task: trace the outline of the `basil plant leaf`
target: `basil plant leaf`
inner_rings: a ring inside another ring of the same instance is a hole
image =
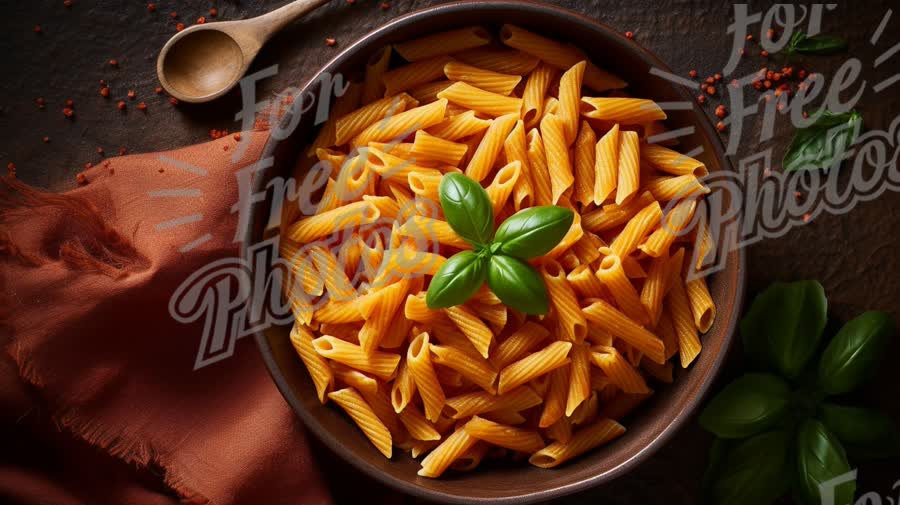
[[[808,37],[804,35],[795,44],[792,37],[792,48],[794,52],[804,54],[827,55],[834,54],[846,50],[848,46],[847,41],[841,37],[829,35],[819,35]]]
[[[826,393],[834,395],[850,392],[873,375],[879,360],[884,354],[895,331],[893,320],[887,313],[870,311],[862,314],[843,326],[825,349],[819,364],[819,384]]]
[[[486,246],[490,244],[494,229],[494,220],[493,207],[486,191],[479,183],[460,173],[450,173],[443,176],[438,188],[441,207],[446,220],[453,230],[462,238],[474,246]]]
[[[724,388],[719,394],[714,397],[701,414],[699,420],[703,428],[721,438],[732,439],[748,437],[772,428],[782,420],[787,412],[791,394],[789,385],[783,379],[771,374],[750,373],[739,378]]]
[[[574,214],[572,210],[557,206],[530,207],[518,212],[502,223],[496,233],[495,240],[503,243],[497,253],[523,259],[528,259],[545,255],[555,247],[568,232],[574,220]]]
[[[479,289],[486,279],[488,258],[472,251],[463,251],[451,257],[440,267],[431,280],[426,295],[426,305],[431,309],[446,308],[462,304],[466,301]]]
[[[720,469],[709,490],[710,502],[716,505],[770,505],[787,492],[790,486],[790,435],[784,431],[772,431],[761,434],[740,442],[728,451],[719,465]]]
[[[790,379],[798,377],[818,349],[827,320],[827,300],[822,286],[816,281],[800,281],[792,283],[775,283],[757,297],[740,323],[740,328],[746,353],[756,363],[778,371]]]
[[[716,437],[713,441],[708,454],[707,461],[707,466],[702,478],[701,487],[703,499],[703,503],[709,503],[712,499],[712,493],[713,485],[720,474],[723,474],[723,465],[729,452],[737,441],[728,440]]]
[[[876,410],[839,405],[831,403],[824,403],[821,407],[821,421],[841,442],[851,458],[864,460],[890,458],[900,455],[900,431],[892,418]]]
[[[834,499],[826,502],[837,504],[852,504],[856,488],[855,480],[843,481],[840,477],[847,476],[851,469],[845,451],[840,442],[821,422],[815,419],[807,419],[799,428],[796,437],[796,447],[798,495],[810,505],[822,504],[822,493],[831,494]]]
[[[549,309],[549,302],[545,284],[539,273],[529,264],[519,259],[501,255],[495,255],[490,258],[487,281],[490,288],[504,304],[523,313],[533,315],[542,315],[547,313]]]
[[[828,169],[839,164],[843,159],[847,151],[856,141],[862,130],[862,116],[854,110],[839,115],[826,110],[820,118],[806,128],[798,129],[783,158],[783,166],[786,171]]]

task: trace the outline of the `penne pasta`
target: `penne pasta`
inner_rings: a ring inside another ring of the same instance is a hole
[[[581,89],[585,71],[587,65],[586,61],[580,61],[564,72],[560,79],[558,95],[559,107],[557,114],[562,122],[565,134],[565,138],[567,145],[571,145],[574,141],[579,130],[580,118],[580,107]]]
[[[534,191],[534,204],[541,206],[553,204],[553,196],[552,185],[543,141],[537,129],[531,129],[527,135],[528,143],[528,154],[530,177]]]
[[[451,61],[444,66],[444,73],[449,81],[459,81],[467,83],[475,87],[492,93],[496,93],[502,95],[510,95],[522,79],[521,75],[505,74],[496,72],[480,68],[456,61]]]
[[[454,141],[480,133],[487,129],[490,125],[492,121],[488,119],[477,118],[474,111],[470,110],[461,114],[451,117],[436,125],[426,130],[430,135],[450,141]]]
[[[440,79],[444,77],[443,68],[446,63],[452,60],[449,56],[440,55],[432,58],[420,60],[420,61],[385,72],[382,77],[382,81],[385,87],[385,96],[392,96],[424,84]]]
[[[488,127],[483,138],[469,161],[464,173],[469,177],[477,181],[483,180],[491,170],[501,150],[506,139],[514,127],[518,118],[518,112],[499,117]]]
[[[552,191],[551,204],[556,204],[565,191],[573,185],[574,177],[568,144],[565,138],[565,131],[564,120],[552,114],[544,117],[540,124],[540,133],[544,143],[547,160],[555,160],[555,164],[549,165],[549,175]]]
[[[633,197],[637,191],[640,183],[639,172],[639,140],[637,134],[631,131],[621,131],[619,135],[619,142],[617,172],[617,181],[615,203],[621,205]]]
[[[392,51],[392,46],[385,46],[371,56],[366,66],[361,100],[363,104],[368,104],[380,99],[384,96],[385,88],[384,84],[382,80],[390,62]]]
[[[393,377],[400,360],[400,356],[392,353],[387,353],[378,351],[368,354],[359,346],[339,339],[335,337],[326,335],[313,340],[312,344],[318,354],[324,357],[364,372],[370,373],[383,380],[387,380]]]
[[[564,70],[585,59],[582,53],[573,47],[562,44],[512,25],[507,24],[501,28],[500,39],[506,45],[530,54],[555,67]],[[626,87],[626,83],[617,77],[589,63],[586,67],[584,77],[584,84],[597,92]]]
[[[476,67],[504,74],[514,74],[522,76],[532,74],[539,65],[539,59],[521,51],[496,48],[481,47],[452,54],[455,59]]]
[[[643,146],[641,153],[641,159],[657,170],[675,175],[692,175],[698,178],[704,177],[709,174],[706,166],[701,162],[678,152],[656,144],[648,144]]]
[[[574,172],[575,178],[574,189],[574,199],[585,206],[594,201],[596,158],[596,151],[598,143],[596,135],[593,130],[587,122],[583,122],[574,145]]]
[[[556,442],[533,454],[529,459],[530,464],[543,468],[553,468],[571,459],[621,436],[625,432],[625,428],[617,422],[610,419],[604,418],[575,432],[570,440],[566,443]]]
[[[471,436],[498,446],[521,452],[533,453],[543,448],[544,444],[543,440],[537,432],[529,430],[507,426],[476,416],[464,425],[464,430]]]
[[[472,26],[460,29],[437,33],[395,45],[395,50],[407,61],[414,62],[437,56],[444,55],[486,45],[491,41],[491,36],[485,29],[479,26]]]
[[[431,361],[429,346],[429,334],[421,333],[411,342],[407,352],[407,360],[410,371],[424,406],[426,418],[435,423],[442,412],[446,398]]]
[[[493,117],[497,117],[514,114],[518,117],[522,104],[521,98],[511,97],[477,88],[464,82],[456,82],[439,93],[437,97],[464,107]]]
[[[644,354],[650,359],[660,364],[666,361],[664,355],[665,351],[663,343],[660,339],[605,301],[598,300],[583,309],[585,315],[588,321],[613,334]]]
[[[611,97],[581,97],[581,113],[584,117],[615,122],[625,124],[638,124],[651,121],[668,119],[665,113],[653,100],[633,98]]]
[[[523,101],[521,116],[524,121],[527,128],[531,128],[536,127],[543,115],[543,110],[544,102],[547,92],[549,86],[556,76],[558,71],[553,67],[544,63],[540,63],[528,76],[522,97]]]
[[[387,458],[392,457],[392,437],[386,426],[377,417],[371,407],[365,401],[359,393],[349,387],[335,392],[329,393],[328,397],[341,407],[353,420],[378,450]]]
[[[539,351],[530,354],[500,370],[498,391],[501,395],[517,387],[568,363],[567,355],[573,344],[559,341],[551,344]]]

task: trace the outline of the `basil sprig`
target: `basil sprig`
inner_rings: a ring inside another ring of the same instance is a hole
[[[448,259],[438,270],[432,279],[426,294],[426,305],[432,309],[445,308],[461,304],[473,295],[485,282],[504,304],[526,314],[540,315],[548,312],[549,304],[546,288],[540,274],[524,260],[545,255],[557,245],[568,232],[574,220],[574,213],[569,209],[554,206],[534,207],[519,211],[500,225],[495,237],[493,208],[487,193],[478,182],[461,174],[452,173],[444,175],[439,186],[439,195],[443,213],[448,223],[457,234],[473,246],[475,250],[461,252]]]
[[[862,131],[862,116],[854,110],[842,113],[835,113],[825,109],[812,114],[818,117],[810,126],[798,129],[783,158],[783,166],[785,171],[827,169],[838,165],[842,161],[847,150],[855,143]]]
[[[821,503],[821,485],[847,473],[851,467],[850,462],[873,458],[888,458],[900,455],[900,431],[890,417],[873,410],[835,403],[828,397],[850,393],[871,377],[895,332],[892,317],[880,312],[867,312],[847,323],[835,333],[829,324],[824,289],[815,281],[775,283],[756,298],[740,324],[744,348],[756,372],[745,374],[727,386],[712,399],[700,416],[700,425],[717,436],[712,449],[703,487],[710,504],[765,505],[773,503],[788,491],[801,503]],[[855,482],[844,482],[834,487],[835,503],[851,503],[856,489]],[[834,334],[816,362],[825,333]]]
[[[801,31],[795,31],[787,44],[786,51],[788,55],[792,55],[796,53],[804,54],[825,55],[834,54],[846,50],[848,46],[847,41],[841,37],[829,35],[818,35],[810,37]]]

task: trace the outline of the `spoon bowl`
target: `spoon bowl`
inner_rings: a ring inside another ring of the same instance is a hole
[[[160,55],[161,68],[160,75],[164,87],[174,96],[180,100],[191,102],[200,102],[214,99],[229,91],[240,79],[252,59],[252,55],[246,55],[237,41],[224,31],[196,26],[197,30],[185,31],[181,37],[171,39]]]
[[[296,0],[267,14],[246,20],[219,22],[192,26],[179,32],[168,41],[160,52],[157,62],[157,70],[159,81],[169,94],[181,101],[192,103],[206,102],[222,96],[235,86],[247,70],[261,48],[272,36],[294,20],[325,4],[329,0]]]

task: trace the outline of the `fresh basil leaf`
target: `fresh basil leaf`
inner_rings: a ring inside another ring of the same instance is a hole
[[[805,32],[800,31],[795,31],[792,35],[787,46],[787,50],[788,56],[796,52],[796,48],[799,43],[806,38]]]
[[[729,450],[723,461],[719,465],[719,473],[710,488],[711,503],[718,505],[767,505],[773,503],[788,491],[790,484],[790,460],[789,456],[790,440],[789,434],[784,431],[774,431],[761,434],[741,442]]]
[[[493,235],[494,225],[493,207],[486,191],[479,183],[460,173],[450,173],[443,176],[439,185],[439,196],[442,210],[446,220],[453,230],[462,238],[474,246],[485,246],[489,244]]]
[[[714,397],[701,414],[699,420],[703,427],[720,438],[731,439],[748,437],[772,428],[783,419],[790,401],[790,387],[784,380],[774,375],[751,373],[739,378],[724,388],[719,394]]]
[[[819,35],[808,37],[805,35],[792,45],[794,52],[804,54],[826,55],[833,54],[846,50],[848,45],[847,41],[841,37],[828,35]]]
[[[783,158],[783,166],[786,171],[828,169],[840,163],[848,149],[855,143],[862,130],[862,116],[855,111],[838,114],[829,111],[825,111],[820,118],[808,127],[797,130],[794,137]]]
[[[900,431],[892,418],[876,410],[839,405],[831,403],[824,403],[821,407],[821,422],[841,441],[851,458],[868,459],[878,459],[895,457],[900,454]]]
[[[498,253],[522,259],[528,259],[545,255],[555,247],[568,232],[574,220],[574,213],[569,209],[557,206],[533,207],[519,211],[501,224],[496,233],[495,240],[502,243]]]
[[[777,370],[790,379],[797,378],[818,349],[827,319],[827,300],[822,286],[816,281],[800,281],[792,283],[775,283],[756,297],[740,324],[740,328],[746,353],[757,364]]]
[[[547,313],[549,309],[549,302],[545,284],[539,273],[529,264],[519,259],[509,256],[495,255],[490,258],[487,281],[490,288],[504,304],[523,313],[533,315],[542,315]]]
[[[479,289],[486,279],[488,257],[472,251],[463,251],[451,257],[440,267],[431,280],[426,295],[426,304],[431,309],[437,309],[451,307],[464,303]]]
[[[703,503],[709,503],[712,499],[712,491],[713,485],[723,470],[723,465],[728,454],[735,443],[736,442],[716,437],[710,447],[707,460],[707,467],[704,473],[701,486],[702,487]]]
[[[797,478],[799,495],[810,505],[822,503],[823,488],[828,492],[832,493],[835,499],[828,502],[838,505],[852,504],[856,488],[855,480],[836,485],[836,482],[827,483],[831,480],[847,474],[851,469],[844,450],[840,442],[819,420],[807,419],[800,427],[797,433]]]
[[[826,393],[834,395],[850,392],[873,375],[877,368],[878,361],[884,354],[895,331],[893,320],[887,313],[870,311],[862,314],[844,325],[824,351],[819,366],[819,384]]]

